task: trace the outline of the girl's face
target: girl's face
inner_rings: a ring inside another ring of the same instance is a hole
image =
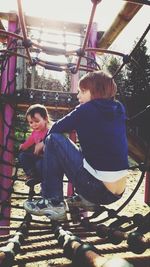
[[[45,120],[39,113],[35,113],[34,116],[35,117],[31,117],[30,115],[27,116],[27,120],[29,124],[29,125],[31,128],[32,129],[36,131],[38,131],[45,130],[47,127],[48,122],[47,117]]]
[[[79,88],[78,92],[77,97],[80,104],[83,104],[91,100],[91,95],[90,90],[83,90],[85,89],[81,90]]]

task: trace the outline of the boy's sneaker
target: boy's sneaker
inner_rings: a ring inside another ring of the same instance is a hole
[[[53,220],[66,220],[67,218],[66,211],[66,207],[64,202],[60,202],[60,203],[56,205],[49,199],[41,198],[43,199],[31,201],[29,200],[25,201],[24,206],[25,210],[30,213],[34,215],[41,216],[45,215],[46,216]]]
[[[87,211],[95,211],[97,209],[98,205],[96,205],[96,204],[89,201],[84,198],[82,197],[84,196],[78,195],[74,195],[68,198],[67,199],[66,201],[69,207],[71,208],[76,207],[85,209]]]

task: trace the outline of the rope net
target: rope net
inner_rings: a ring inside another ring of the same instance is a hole
[[[106,266],[133,266],[137,267],[140,266],[149,267],[150,255],[149,257],[150,245],[150,213],[148,208],[139,197],[139,192],[143,195],[143,190],[145,173],[148,169],[149,149],[145,158],[144,165],[137,165],[138,171],[135,167],[131,168],[125,198],[118,201],[117,205],[112,203],[109,207],[101,206],[93,213],[89,212],[88,213],[75,207],[72,211],[68,206],[67,221],[60,223],[51,221],[46,216],[43,220],[25,213],[23,206],[24,201],[33,197],[38,199],[40,195],[40,188],[39,184],[29,186],[25,183],[26,179],[24,172],[20,167],[17,160],[18,150],[19,145],[26,137],[29,130],[24,118],[26,106],[36,103],[41,103],[45,105],[55,120],[63,116],[76,106],[76,93],[65,91],[51,91],[40,89],[19,87],[20,90],[16,90],[19,82],[18,77],[18,58],[23,58],[23,63],[27,61],[32,70],[37,64],[49,70],[60,71],[68,71],[69,75],[76,75],[79,71],[92,71],[100,68],[95,59],[95,52],[100,52],[114,54],[123,57],[123,63],[114,75],[115,76],[120,71],[124,64],[127,57],[120,53],[103,49],[89,48],[86,47],[91,27],[96,6],[101,1],[93,1],[93,6],[89,22],[82,46],[80,49],[66,53],[66,50],[59,50],[33,43],[28,37],[22,10],[21,1],[18,1],[19,17],[22,30],[22,35],[18,35],[18,27],[16,23],[10,23],[8,32],[3,33],[8,36],[7,48],[1,51],[0,110],[0,146],[0,226],[0,266],[30,266],[31,262],[35,267],[41,264],[47,266]],[[63,53],[67,56],[74,54],[78,57],[76,64],[63,64],[47,61],[37,58],[31,56],[31,46],[35,52],[35,47],[47,53]],[[68,182],[66,177],[64,177],[64,186],[65,198],[68,197]],[[129,201],[135,201],[136,211],[130,210]],[[82,58],[86,59],[86,64],[81,64]],[[21,49],[21,55],[17,50]],[[88,52],[92,52],[89,57]],[[21,44],[18,45],[18,39]],[[132,54],[128,56],[128,60]]]

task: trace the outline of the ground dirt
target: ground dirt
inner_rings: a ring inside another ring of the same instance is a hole
[[[15,257],[15,261],[13,266],[18,267],[26,266],[27,267],[40,267],[38,266],[47,267],[55,266],[61,267],[72,266],[71,261],[64,256],[62,247],[59,244],[53,233],[50,220],[45,217],[32,216],[33,221],[32,221],[29,227],[29,231],[22,244],[20,252]],[[70,221],[62,224],[63,228],[72,232],[85,242],[90,242],[97,248],[104,259],[115,257],[121,257],[133,262],[135,267],[150,267],[150,249],[146,249],[142,254],[137,254],[132,252],[127,249],[127,243],[124,241],[118,245],[114,245],[105,241],[101,238],[97,236],[95,231],[87,231],[84,227],[80,225],[80,222],[74,222]],[[16,206],[11,211],[11,218],[15,218],[15,220],[11,220],[11,228],[10,235],[14,234],[21,223],[26,213],[22,207],[24,202],[27,197],[24,193],[28,193],[29,189],[25,184],[24,181],[16,181],[14,187],[14,193],[12,199],[12,204]],[[119,214],[120,216],[124,215],[129,217],[138,214],[145,216],[150,210],[149,206],[144,201],[145,183],[145,179],[144,179],[139,189],[133,198]],[[114,204],[109,205],[107,208],[117,210],[133,191],[141,175],[140,171],[137,169],[133,171],[129,171],[126,190],[122,198]],[[103,218],[107,217],[106,213],[103,214],[90,221],[98,224]],[[138,262],[141,257],[148,258],[143,264]],[[18,178],[24,179],[24,175],[21,170]],[[145,239],[150,239],[150,233],[144,234]],[[107,226],[113,221],[107,220],[104,224]],[[39,193],[39,185],[36,185],[36,192]],[[89,216],[92,213],[87,213],[83,215]],[[68,219],[71,219],[69,212],[68,214]],[[16,194],[15,192],[19,192],[21,194]],[[19,221],[15,221],[18,217]],[[135,261],[131,261],[134,257]]]

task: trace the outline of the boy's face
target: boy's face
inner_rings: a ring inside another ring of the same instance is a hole
[[[48,121],[46,120],[48,119],[44,119],[39,113],[35,113],[34,116],[35,117],[31,117],[30,115],[27,116],[27,120],[29,124],[29,125],[31,128],[32,129],[36,131],[38,131],[45,130],[47,126]]]
[[[83,104],[91,100],[91,95],[90,90],[83,90],[85,89],[81,90],[79,88],[78,92],[77,97],[80,104]]]

